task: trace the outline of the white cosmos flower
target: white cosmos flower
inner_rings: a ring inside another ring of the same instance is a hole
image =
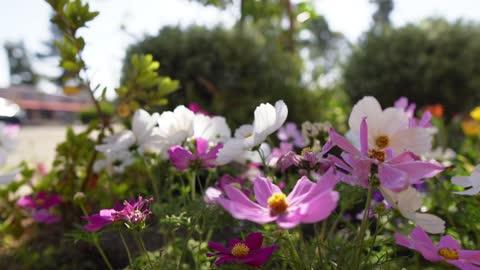
[[[246,160],[251,160],[254,156],[251,151],[253,147],[260,145],[268,136],[280,128],[286,120],[288,113],[288,109],[284,102],[282,100],[275,102],[275,107],[268,103],[258,105],[254,112],[254,120],[252,125],[241,125],[235,132],[235,137],[229,140],[225,143],[223,148],[219,150],[217,158],[217,165],[223,165],[233,161],[243,162]]]
[[[131,147],[138,147],[139,152],[156,152],[158,147],[158,139],[154,136],[153,131],[157,123],[158,113],[155,113],[151,115],[147,112],[141,109],[135,111],[132,121],[132,130],[125,130],[119,133],[104,138],[104,144],[96,146],[96,150],[104,153],[111,152],[129,151]]]
[[[479,193],[480,191],[480,165],[477,165],[474,170],[473,173],[469,176],[457,176],[453,177],[451,181],[452,181],[453,184],[461,186],[465,188],[470,187],[472,188],[459,192],[453,192],[460,195],[475,195]]]
[[[432,140],[434,129],[430,128],[416,127],[409,127],[409,116],[403,109],[392,107],[383,110],[377,100],[373,97],[368,96],[363,98],[355,104],[349,118],[349,124],[350,128],[355,135],[359,136],[360,132],[360,126],[362,121],[365,116],[368,126],[368,137],[369,149],[373,149],[380,151],[386,148],[393,148],[397,155],[405,151],[410,151],[418,155],[428,152],[431,148]]]
[[[193,128],[193,138],[202,138],[210,142],[215,144],[219,143],[223,143],[231,137],[231,131],[224,117],[218,116],[211,117],[201,114],[196,114],[194,119]]]
[[[231,131],[224,117],[218,116],[211,117],[200,114],[196,114],[184,106],[182,105],[175,108],[174,111],[167,111],[162,113],[158,119],[158,127],[154,129],[155,138],[157,139],[161,155],[164,159],[168,158],[167,150],[174,145],[180,145],[188,140],[198,138],[203,138],[213,145],[227,141],[231,136]]]
[[[422,206],[423,201],[422,200],[420,194],[416,189],[411,186],[405,190],[400,192],[394,192],[389,189],[385,188],[384,189],[381,185],[380,189],[385,199],[392,207],[396,209],[405,217],[424,229],[427,233],[438,234],[445,232],[445,221],[437,216],[431,214],[425,213],[419,213],[418,211]]]
[[[93,166],[93,170],[97,173],[104,169],[111,175],[117,173],[123,173],[126,167],[129,166],[135,162],[135,158],[131,152],[126,150],[122,150],[120,151],[108,151],[104,153],[106,159],[100,159],[96,161]]]
[[[168,148],[174,145],[179,145],[194,134],[193,131],[193,127],[195,115],[192,111],[185,107],[186,106],[181,105],[176,107],[173,111],[166,111],[162,113],[158,119],[158,127],[153,131],[159,140],[161,149],[160,151],[165,154],[168,150]]]

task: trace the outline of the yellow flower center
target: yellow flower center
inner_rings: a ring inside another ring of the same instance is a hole
[[[372,158],[376,159],[382,162],[384,162],[386,158],[385,152],[383,151],[376,151],[378,150],[370,149],[368,153],[369,157]]]
[[[244,138],[248,138],[254,135],[252,134],[254,133],[250,132],[248,133],[244,136]]]
[[[439,255],[447,259],[451,260],[455,260],[459,259],[459,255],[457,251],[455,249],[441,248],[440,248],[438,252],[438,256]]]
[[[236,257],[245,257],[249,254],[250,250],[248,246],[247,246],[243,243],[238,243],[236,244],[235,244],[231,251],[232,255]]]
[[[467,121],[463,121],[461,125],[463,131],[465,135],[470,136],[478,136],[480,133],[480,123],[476,121],[472,120],[465,120]]]
[[[274,193],[267,201],[272,214],[275,215],[284,213],[287,209],[288,207],[288,203],[286,199],[286,195],[282,193]]]
[[[37,198],[36,200],[35,198],[35,203],[39,206],[43,206],[45,204],[45,200],[42,198]]]
[[[382,136],[378,136],[375,140],[375,143],[378,148],[383,149],[389,146],[390,140],[389,142],[389,137],[385,135],[380,135]]]
[[[301,156],[305,156],[306,152],[312,152],[312,151],[311,147],[306,147],[304,148],[303,148],[301,152]]]

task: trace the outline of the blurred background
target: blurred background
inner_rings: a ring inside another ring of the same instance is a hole
[[[364,95],[374,95],[385,106],[391,106],[399,96],[406,96],[422,110],[429,110],[446,126],[452,123],[458,127],[467,120],[480,134],[480,123],[468,120],[468,112],[480,104],[480,45],[479,2],[475,0],[192,0],[143,0],[134,2],[126,0],[86,0],[100,14],[82,34],[87,44],[83,57],[89,69],[88,77],[93,86],[105,87],[107,95],[114,105],[106,102],[104,110],[113,114],[118,103],[115,90],[126,71],[124,65],[134,53],[149,53],[160,63],[160,74],[180,81],[180,90],[169,96],[169,104],[157,107],[158,111],[184,104],[196,103],[211,113],[225,115],[233,128],[252,119],[251,112],[258,103],[284,99],[290,110],[289,121],[329,121],[340,130],[346,130],[345,124],[351,105]],[[60,87],[59,53],[54,46],[54,41],[62,38],[60,31],[49,22],[52,13],[50,7],[42,0],[0,0],[0,111],[0,120],[21,125],[16,153],[9,157],[9,164],[17,164],[22,160],[50,164],[53,159],[55,145],[63,139],[67,124],[79,129],[96,116],[87,94],[71,95],[68,90]],[[447,145],[449,138],[440,138],[438,143]]]

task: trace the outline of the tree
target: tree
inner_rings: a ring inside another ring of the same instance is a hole
[[[8,42],[3,45],[6,51],[9,63],[10,81],[11,85],[21,85],[19,84],[35,85],[39,78],[38,74],[33,70],[28,52],[24,45],[22,41],[20,42]]]
[[[381,34],[369,32],[355,49],[347,63],[344,71],[345,89],[353,102],[366,95],[374,95],[385,105],[391,105],[399,96],[406,96],[420,106],[438,103],[444,104],[446,114],[450,115],[467,110],[480,103],[480,42],[480,25],[459,21],[451,24],[442,19],[429,19],[417,25],[412,24],[399,28],[389,29]]]
[[[296,56],[284,51],[278,43],[267,39],[260,33],[252,29],[236,29],[228,30],[217,28],[211,30],[201,27],[191,27],[185,30],[175,27],[165,27],[155,36],[148,37],[128,49],[126,59],[137,53],[151,54],[155,60],[160,62],[159,74],[179,80],[182,87],[170,96],[170,109],[179,104],[187,104],[191,102],[196,102],[214,114],[227,115],[232,124],[242,124],[251,120],[250,112],[261,102],[273,102],[279,99],[284,99],[289,106],[291,120],[297,120],[318,119],[321,101],[302,85],[302,69],[301,60]]]

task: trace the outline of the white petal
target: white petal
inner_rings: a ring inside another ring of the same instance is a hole
[[[254,144],[257,145],[264,141],[268,135],[270,135],[281,127],[285,121],[288,115],[288,109],[285,103],[281,100],[276,102],[275,107],[268,103],[259,105],[255,110],[254,115],[254,122],[253,124],[254,128],[253,132],[254,140]]]
[[[414,212],[421,208],[423,202],[421,198],[420,193],[414,188],[410,186],[407,189],[398,193],[398,208],[400,212]]]
[[[360,126],[363,119],[365,116],[369,119],[373,119],[378,116],[382,113],[382,109],[378,101],[374,97],[368,96],[358,101],[354,106],[350,115],[349,120],[349,125],[350,129],[352,129],[354,133],[359,134],[360,130]],[[370,129],[370,122],[369,127]]]
[[[217,159],[216,161],[217,165],[224,165],[234,160],[236,160],[244,154],[245,152],[243,141],[244,140],[238,139],[230,139],[224,144],[223,148],[220,149],[217,155]]]
[[[224,142],[231,137],[231,132],[229,128],[225,118],[220,116],[210,117],[201,114],[197,114],[195,117],[193,127],[193,134],[194,132],[193,138],[202,138],[210,142],[216,143],[220,142]]]
[[[396,108],[387,108],[382,112],[381,117],[381,122],[380,124],[382,129],[383,135],[391,136],[396,132],[400,130],[407,129],[409,126],[409,118],[407,114],[403,110]],[[371,122],[368,119],[367,122]]]
[[[399,154],[405,151],[410,151],[418,155],[426,153],[430,151],[432,146],[432,134],[430,129],[424,128],[409,128],[396,132],[391,138],[391,147],[394,148],[396,154]]]
[[[156,126],[159,115],[155,114],[151,115],[144,110],[140,109],[135,111],[132,122],[132,130],[134,134],[138,144],[141,145],[145,142],[152,133],[153,128]]]
[[[458,185],[464,187],[468,187],[472,186],[472,183],[470,179],[470,176],[454,176],[451,180],[452,183],[456,185]]]
[[[247,124],[245,124],[236,129],[235,132],[234,137],[239,139],[243,139],[249,137],[253,135],[253,125]]]
[[[430,214],[422,213],[418,213],[414,212],[416,213],[410,213],[407,215],[405,217],[411,220],[425,231],[428,233],[435,234],[439,234],[444,233],[445,229],[445,221],[443,220],[437,216]]]

